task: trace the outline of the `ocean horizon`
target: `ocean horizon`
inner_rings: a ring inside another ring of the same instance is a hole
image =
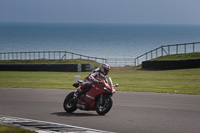
[[[108,58],[134,58],[138,56],[163,45],[168,45],[185,43],[196,42],[200,42],[200,25],[168,25],[146,24],[97,24],[75,23],[0,23],[0,52],[17,52],[40,51],[66,51],[95,57]]]

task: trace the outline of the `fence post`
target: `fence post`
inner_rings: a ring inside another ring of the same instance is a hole
[[[163,56],[163,46],[161,46],[161,56]]]
[[[26,59],[26,51],[25,53],[25,61]]]
[[[158,50],[157,52],[158,48],[156,48],[156,59],[158,56]]]
[[[45,51],[43,51],[43,57],[45,60]]]
[[[7,58],[9,61],[9,53],[8,51]]]
[[[61,59],[61,54],[59,50],[59,59]]]
[[[146,60],[148,60],[148,53],[146,53]]]
[[[186,55],[186,45],[185,43],[184,48],[185,48],[184,52]]]
[[[31,52],[29,52],[29,60],[31,60]]]
[[[48,51],[49,61],[50,59],[50,51]]]
[[[136,57],[134,60],[134,66],[136,66]]]
[[[193,54],[195,51],[195,44],[193,42]]]
[[[106,64],[108,64],[108,59],[104,59]]]
[[[176,54],[178,54],[178,45],[176,45]]]
[[[65,61],[67,57],[66,56],[67,56],[67,52],[65,51]]]
[[[35,52],[33,52],[34,59],[35,61]]]
[[[170,55],[170,45],[168,45],[168,55]]]

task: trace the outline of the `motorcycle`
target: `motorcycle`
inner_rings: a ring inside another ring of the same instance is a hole
[[[112,98],[112,96],[116,91],[114,87],[118,87],[118,84],[113,85],[112,79],[109,77],[108,79],[107,76],[104,80],[102,77],[102,81],[98,83],[100,84],[94,83],[92,84],[90,89],[86,92],[81,93],[79,97],[75,97],[74,94],[76,92],[72,92],[67,95],[64,101],[63,106],[65,111],[69,113],[71,113],[78,109],[83,110],[87,110],[87,111],[91,110],[96,111],[99,115],[103,115],[109,112],[112,107],[113,103],[111,96]],[[80,80],[72,85],[77,88],[82,84],[82,81]]]

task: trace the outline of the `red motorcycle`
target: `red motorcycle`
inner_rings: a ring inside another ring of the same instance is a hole
[[[96,110],[96,111],[99,115],[103,115],[109,112],[112,106],[113,102],[111,98],[112,96],[116,91],[114,87],[116,87],[119,85],[117,84],[113,85],[112,79],[109,77],[110,78],[102,79],[102,80],[99,84],[95,83],[92,84],[90,89],[86,92],[84,92],[77,98],[78,97],[74,97],[74,92],[69,93],[66,97],[64,101],[63,106],[66,112],[71,113],[78,109],[83,110],[88,110],[86,111],[92,110]],[[82,81],[80,80],[72,85],[78,88],[79,85],[81,85]]]

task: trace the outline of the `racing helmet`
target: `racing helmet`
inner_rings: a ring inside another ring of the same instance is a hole
[[[107,64],[101,64],[100,69],[99,67],[100,72],[106,76],[107,75],[108,75],[110,68],[111,67]]]

